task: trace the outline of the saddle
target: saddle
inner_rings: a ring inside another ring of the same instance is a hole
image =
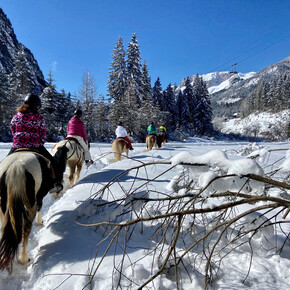
[[[118,140],[123,140],[125,143],[129,145],[128,141],[122,137],[115,138]]]
[[[77,139],[73,137],[67,137],[63,140],[71,140],[76,142],[77,144],[81,146],[81,145]]]

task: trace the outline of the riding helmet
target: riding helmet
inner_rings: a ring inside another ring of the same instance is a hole
[[[41,108],[41,101],[40,97],[34,94],[29,94],[25,97],[24,102],[24,104],[30,105],[31,109],[36,110]]]
[[[118,126],[123,126],[123,125],[122,121],[119,121],[118,124]]]
[[[81,109],[77,109],[74,111],[74,115],[78,117],[82,117],[82,110]]]

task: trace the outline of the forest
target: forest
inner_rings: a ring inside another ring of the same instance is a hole
[[[197,75],[194,83],[190,83],[189,77],[187,78],[186,89],[175,96],[175,87],[170,84],[163,90],[159,76],[152,87],[148,67],[145,61],[141,61],[140,47],[134,32],[125,52],[122,37],[119,38],[113,50],[108,77],[108,95],[97,94],[96,80],[88,70],[83,74],[81,87],[78,93],[66,93],[64,89],[59,93],[56,89],[55,82],[52,70],[48,74],[46,87],[41,94],[42,106],[40,112],[44,116],[47,126],[47,141],[57,141],[66,136],[66,124],[72,116],[75,109],[80,107],[83,111],[83,120],[86,127],[88,138],[92,141],[110,141],[115,137],[114,133],[118,121],[122,121],[132,139],[136,142],[145,140],[149,123],[153,121],[157,129],[164,121],[170,139],[181,139],[190,135],[209,135],[213,134],[212,115],[208,91],[202,79]],[[2,112],[0,122],[0,141],[11,141],[10,121],[18,106],[22,104],[24,97],[29,93],[34,91],[33,74],[29,66],[27,56],[24,49],[20,49],[15,59],[13,72],[8,75],[0,71],[0,104]]]

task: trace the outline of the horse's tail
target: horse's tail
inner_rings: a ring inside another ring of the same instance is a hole
[[[29,218],[28,211],[31,207],[30,203],[27,196],[27,191],[28,187],[34,190],[35,183],[32,175],[16,162],[10,166],[8,170],[3,174],[0,181],[1,183],[1,207],[4,217],[2,220],[2,236],[0,242],[0,270],[3,270],[11,265],[20,243],[22,239],[22,232],[30,229],[32,222]]]
[[[115,156],[115,160],[116,162],[121,160],[121,156],[122,150],[120,147],[120,143],[116,138],[112,144],[112,149]]]

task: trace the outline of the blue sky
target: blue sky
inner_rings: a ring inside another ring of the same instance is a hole
[[[184,77],[218,71],[229,71],[233,63],[238,63],[236,69],[240,72],[258,71],[269,65],[277,62],[290,55],[290,0],[204,0],[200,1],[190,0],[36,0],[0,0],[0,6],[10,20],[19,41],[32,51],[46,79],[52,66],[57,91],[63,88],[71,93],[78,92],[81,86],[83,73],[87,70],[94,75],[98,93],[107,93],[108,69],[112,60],[112,53],[119,36],[123,38],[125,50],[130,42],[132,33],[136,33],[141,53],[142,62],[146,59],[152,84],[160,77],[162,87],[166,88],[168,84],[179,84]]]

